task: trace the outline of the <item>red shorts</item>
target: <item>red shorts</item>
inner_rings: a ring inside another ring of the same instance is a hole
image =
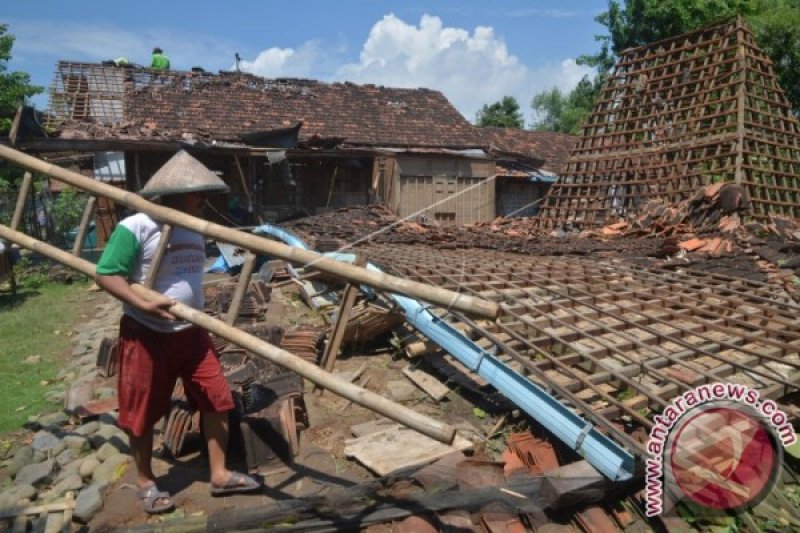
[[[173,333],[162,333],[150,329],[124,314],[121,322],[118,348],[119,362],[118,396],[119,402],[119,426],[131,432],[136,436],[141,436],[169,411],[172,393],[177,379],[180,376],[191,406],[203,412],[226,412],[234,407],[232,395],[209,335],[203,328],[195,327]]]

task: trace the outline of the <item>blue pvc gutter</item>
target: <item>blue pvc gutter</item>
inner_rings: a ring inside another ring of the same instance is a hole
[[[443,320],[429,312],[418,300],[395,294],[390,294],[391,298],[402,308],[407,320],[423,334],[493,386],[505,396],[550,431],[563,442],[576,451],[605,476],[614,481],[625,481],[634,477],[635,457],[536,384],[515,371]],[[335,253],[323,254],[343,262],[354,262],[355,254]],[[269,231],[262,232],[278,237],[286,231],[271,225]],[[368,262],[367,269],[381,273],[379,268]],[[300,239],[292,234],[292,238],[300,242],[302,248],[309,249]],[[284,241],[295,246],[292,242]]]
[[[306,250],[310,249],[303,240],[293,232],[271,224],[264,224],[253,229],[252,232],[256,234],[266,234],[277,238],[289,245]]]

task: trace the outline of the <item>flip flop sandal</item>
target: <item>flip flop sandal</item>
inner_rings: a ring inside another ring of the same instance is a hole
[[[250,493],[258,490],[263,486],[253,478],[244,474],[236,472],[232,472],[228,480],[224,486],[216,487],[212,485],[210,491],[212,496],[222,496],[234,494]]]
[[[149,514],[156,514],[168,512],[174,509],[174,503],[169,493],[165,491],[160,491],[154,483],[138,490],[138,496],[142,504],[143,510]],[[160,499],[162,503],[158,503]]]

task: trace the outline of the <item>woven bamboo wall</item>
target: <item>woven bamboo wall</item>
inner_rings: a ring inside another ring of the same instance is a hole
[[[742,183],[751,196],[754,217],[765,218],[772,213],[800,219],[800,127],[772,69],[771,62],[760,50],[743,20],[739,19],[623,52],[584,128],[581,140],[571,154],[558,182],[551,188],[540,213],[542,227],[549,228],[569,224],[579,228],[597,226],[632,213],[651,199],[674,203],[686,198],[702,185],[723,181]]]

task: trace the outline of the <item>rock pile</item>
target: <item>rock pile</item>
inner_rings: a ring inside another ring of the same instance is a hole
[[[30,418],[27,427],[34,432],[29,444],[25,438],[12,445],[7,455],[7,472],[13,482],[0,492],[0,508],[26,507],[32,505],[45,505],[63,502],[70,491],[76,496],[73,519],[86,524],[101,507],[108,487],[122,476],[130,460],[128,435],[116,425],[115,413],[105,413],[93,420],[81,421],[64,411]],[[114,391],[109,387],[95,387],[97,350],[105,337],[115,335],[122,307],[105,294],[89,295],[102,302],[97,307],[97,313],[93,320],[79,325],[74,330],[75,347],[73,351],[74,360],[59,373],[58,382],[71,384],[70,391],[74,390],[77,384],[89,384],[89,399],[102,399]],[[65,388],[56,387],[45,396],[49,401],[59,404],[69,402],[70,394]],[[47,520],[46,512],[39,520]],[[48,524],[48,530],[55,525]]]

